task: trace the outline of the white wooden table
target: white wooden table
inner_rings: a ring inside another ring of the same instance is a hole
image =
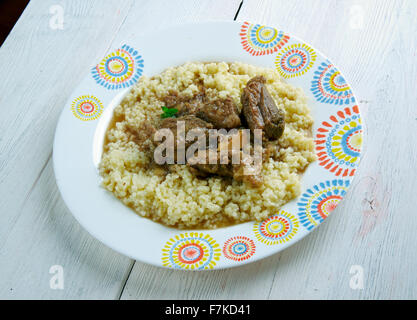
[[[417,36],[417,0],[243,0],[185,0],[181,1],[129,0],[32,0],[0,50],[0,298],[74,299],[362,299],[417,298]],[[53,136],[59,114],[68,96],[94,63],[104,56],[115,41],[128,40],[150,30],[184,22],[233,19],[275,26],[302,38],[327,55],[344,73],[357,95],[367,126],[364,157],[354,182],[345,199],[321,227],[303,240],[285,251],[258,262],[237,268],[210,272],[190,273],[158,268],[136,262],[109,249],[93,238],[79,226],[63,202],[56,186],[51,160]],[[52,265],[62,265],[64,273],[64,289],[50,289],[50,269]],[[363,290],[350,286],[352,274],[352,265],[363,271]],[[63,28],[59,29],[56,13],[63,8]]]

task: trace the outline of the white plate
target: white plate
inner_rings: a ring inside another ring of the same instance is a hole
[[[180,26],[151,33],[127,44],[121,44],[94,66],[70,97],[60,117],[56,131],[53,157],[56,180],[64,200],[79,223],[95,237],[110,247],[130,257],[153,265],[193,270],[227,268],[255,261],[280,251],[300,240],[323,221],[345,195],[358,165],[362,143],[362,128],[359,110],[351,90],[336,67],[315,49],[296,38],[276,29],[248,23],[228,22],[216,22]],[[238,61],[265,67],[276,68],[292,85],[303,88],[309,99],[308,103],[314,118],[313,133],[319,160],[309,166],[302,178],[302,193],[298,198],[277,209],[276,214],[261,223],[250,222],[220,229],[183,231],[166,227],[139,216],[100,186],[100,178],[97,168],[101,155],[104,135],[114,108],[143,73],[149,76],[157,74],[169,67],[180,65],[189,61]]]

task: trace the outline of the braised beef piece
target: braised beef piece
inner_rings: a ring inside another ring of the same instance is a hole
[[[191,130],[196,128],[209,129],[213,128],[213,125],[193,115],[185,115],[187,116],[183,116],[175,118],[167,118],[162,121],[160,125],[160,128],[166,128],[171,129],[175,133],[177,128],[177,124],[179,121],[183,121],[185,125],[185,131],[187,132]]]
[[[259,187],[263,182],[263,177],[261,173],[248,174],[248,172],[243,170],[253,170],[251,165],[245,163],[245,157],[246,159],[245,153],[241,152],[242,158],[243,158],[240,164],[232,165],[234,164],[197,164],[192,167],[198,170],[194,172],[196,175],[205,177],[211,175],[217,175],[226,177],[230,177],[237,181],[245,182],[255,187]]]
[[[189,140],[185,138],[189,131],[195,129],[198,134],[200,133],[206,135],[208,142],[208,130],[213,128],[213,125],[203,120],[198,118],[193,115],[187,115],[182,117],[174,118],[168,118],[164,119],[161,123],[160,128],[165,128],[169,129],[173,132],[174,136],[175,149],[178,141],[184,140],[185,144],[185,147],[187,147],[193,143],[196,139]],[[184,135],[178,135],[177,130],[179,120],[184,122]]]
[[[163,100],[167,108],[174,108],[178,109],[176,116],[180,117],[186,115],[191,115],[196,113],[198,109],[205,100],[205,94],[203,90],[190,97],[179,96],[176,91],[170,91],[168,95],[163,98]]]
[[[189,164],[194,168],[198,169],[197,175],[201,176],[218,175],[228,177],[233,177],[233,169],[231,160],[233,152],[233,150],[229,147],[230,141],[225,135],[219,135],[217,147],[211,149],[208,145],[204,158],[200,159],[197,153],[193,159],[189,159]],[[221,146],[223,143],[224,150],[228,151],[224,154],[220,154]],[[226,137],[224,140],[222,137]]]
[[[174,137],[173,154],[174,158],[173,159],[175,163],[179,163],[176,161],[186,161],[188,148],[191,145],[196,142],[200,142],[201,137],[203,136],[205,140],[205,144],[204,147],[209,144],[209,139],[208,130],[213,128],[212,124],[208,123],[203,120],[198,118],[193,115],[188,115],[177,118],[167,118],[162,121],[158,129],[169,129],[173,133]],[[193,135],[189,135],[190,131],[192,131]],[[156,146],[159,142],[155,142]],[[170,168],[168,164],[168,170]]]
[[[197,177],[198,176],[206,177],[212,175],[216,175],[228,177],[233,177],[233,167],[232,165],[224,164],[197,164],[191,167],[199,170],[196,173]]]
[[[209,100],[206,95],[204,89],[201,89],[200,91],[191,97],[182,97],[178,95],[178,93],[174,91],[170,91],[168,95],[163,98],[163,100],[167,108],[174,108],[178,109],[176,116],[180,117],[186,115],[194,115],[204,120],[213,124],[215,128],[222,128],[229,129],[239,127],[241,124],[238,109],[232,98],[228,97],[224,99]]]
[[[277,107],[273,99],[265,86],[266,79],[262,76],[257,76],[249,80],[241,95],[241,99],[243,110],[243,114],[249,127],[252,131],[255,129],[262,129],[264,132],[266,137],[271,140],[277,140],[283,133],[285,125],[284,112]]]
[[[232,143],[232,139],[233,135],[226,136],[222,135],[219,135],[218,145],[217,149],[207,149],[204,161],[201,163],[192,164],[192,168],[198,169],[195,173],[200,176],[219,175],[219,176],[230,177],[237,181],[241,181],[246,182],[253,186],[258,187],[263,183],[263,178],[259,167],[259,171],[256,171],[250,155],[253,151],[252,147],[249,148],[248,153],[240,148],[234,150]],[[233,159],[233,155],[238,156],[240,160],[238,164],[233,164],[232,159]],[[241,142],[240,146],[243,146],[242,135],[242,131],[238,131],[236,134],[238,135]],[[215,163],[209,163],[210,158],[218,161]],[[224,155],[220,150],[221,150],[228,150]]]
[[[206,102],[199,107],[196,113],[196,116],[204,120],[213,124],[215,128],[219,129],[222,128],[229,129],[238,127],[241,125],[238,108],[231,97],[227,97],[226,99],[218,99],[210,102]]]

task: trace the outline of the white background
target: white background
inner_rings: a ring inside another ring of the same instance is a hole
[[[417,84],[417,1],[413,0],[244,0],[239,11],[240,0],[185,0],[181,1],[129,0],[74,0],[70,1],[32,0],[29,4],[0,50],[0,298],[71,299],[294,299],[417,298]],[[116,42],[125,41],[152,30],[184,22],[216,20],[233,20],[237,14],[236,20],[275,26],[306,41],[329,57],[344,74],[357,96],[367,127],[363,160],[347,196],[322,226],[291,248],[264,260],[234,269],[195,273],[161,269],[133,261],[105,247],[80,227],[64,204],[57,189],[51,162],[53,136],[58,117],[69,95],[94,64],[101,59]],[[62,265],[64,270],[64,290],[52,290],[49,285],[51,265]],[[354,290],[349,287],[352,265],[363,266],[364,286],[363,290]],[[64,10],[63,29],[51,29],[51,8],[59,4]]]

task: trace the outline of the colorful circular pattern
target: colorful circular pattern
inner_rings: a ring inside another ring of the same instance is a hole
[[[90,95],[83,95],[73,100],[71,105],[72,113],[79,119],[85,121],[95,120],[95,119],[99,118],[103,110],[103,106],[100,100],[94,96]]]
[[[340,111],[335,115],[330,117],[330,121],[324,121],[316,134],[316,152],[318,157],[319,165],[323,167],[338,176],[353,176],[359,163],[362,144],[362,136],[363,132],[358,105],[351,108],[347,107],[344,111]]]
[[[275,52],[288,42],[289,36],[280,31],[270,27],[264,26],[257,24],[251,24],[245,21],[241,27],[240,35],[243,48],[245,50],[254,56],[266,55]]]
[[[219,246],[213,238],[207,234],[192,232],[190,233],[185,233],[177,235],[166,243],[162,250],[162,262],[163,266],[181,269],[199,270],[204,269],[212,269],[220,257],[221,251]]]
[[[302,75],[308,71],[313,65],[316,60],[317,56],[312,48],[305,44],[298,43],[287,47],[282,50],[277,56],[275,62],[276,67],[281,76],[285,78],[290,78]]]
[[[302,194],[298,203],[298,213],[300,221],[309,231],[321,223],[336,207],[345,194],[350,184],[349,180],[333,180],[331,181],[326,181],[315,185]]]
[[[299,224],[297,218],[291,214],[285,211],[280,211],[279,213],[272,216],[260,223],[254,223],[254,232],[257,239],[261,242],[268,245],[273,245],[286,242],[293,238],[298,230]]]
[[[321,64],[315,72],[313,80],[311,84],[311,90],[314,95],[319,102],[340,105],[354,103],[355,99],[351,90],[349,86],[346,82],[344,78],[338,70],[328,61]]]
[[[224,244],[223,249],[223,253],[226,258],[236,261],[241,261],[246,260],[253,256],[256,250],[256,247],[254,241],[247,237],[241,236],[236,236],[227,240]]]
[[[127,45],[123,45],[123,46],[105,57],[97,66],[92,69],[92,75],[95,81],[99,84],[110,90],[128,87],[137,81],[143,72],[144,61],[135,49]]]

